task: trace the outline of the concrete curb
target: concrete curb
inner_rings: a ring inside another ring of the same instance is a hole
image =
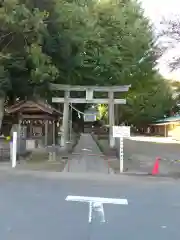
[[[143,177],[158,178],[167,178],[176,179],[180,179],[180,173],[162,173],[155,175],[150,174],[152,173],[146,172],[124,172],[123,175],[132,176]]]
[[[110,174],[90,173],[75,173],[69,172],[71,173],[59,172],[37,171],[17,169],[13,169],[9,167],[2,167],[1,169],[0,167],[0,172],[8,175],[15,176],[28,176],[40,178],[45,178],[54,180],[58,179],[67,180],[86,180],[98,182],[109,183],[115,183],[120,184],[125,182],[126,181],[135,180],[143,182],[142,181],[146,180],[150,182],[159,181],[160,179],[164,181],[165,180],[170,181],[176,180],[176,181],[180,179],[180,177],[174,177],[166,175],[161,175],[153,176],[148,173],[143,173],[133,172],[118,174]]]

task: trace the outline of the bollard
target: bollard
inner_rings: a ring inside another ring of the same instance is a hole
[[[158,175],[159,173],[159,163],[161,158],[160,157],[156,157],[153,167],[151,175],[152,173],[153,177],[154,175]]]
[[[13,140],[10,144],[10,152],[11,158],[12,168],[15,168],[17,163],[17,132],[13,132]]]

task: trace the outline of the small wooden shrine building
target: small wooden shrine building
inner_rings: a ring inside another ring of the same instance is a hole
[[[180,115],[174,115],[176,116],[165,117],[167,118],[157,120],[157,121],[149,125],[151,128],[151,132],[153,135],[157,135],[167,137],[172,137],[174,139],[179,140],[180,138]]]
[[[26,150],[31,150],[35,148],[39,148],[44,147],[51,145],[56,144],[57,135],[60,127],[62,123],[62,113],[50,105],[45,102],[40,100],[36,101],[30,100],[25,101],[21,101],[11,106],[6,109],[6,114],[10,115],[13,120],[13,126],[11,130],[11,135],[13,131],[17,131],[20,139],[24,139],[26,143]]]

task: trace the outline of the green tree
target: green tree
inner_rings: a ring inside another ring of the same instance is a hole
[[[143,12],[139,4],[134,1],[129,0],[109,1],[75,1],[55,0],[54,9],[50,13],[48,26],[49,34],[46,38],[45,50],[52,58],[61,73],[56,83],[87,84],[111,85],[132,83],[132,87],[142,81],[148,81],[154,73],[153,69],[156,64],[157,54],[152,29],[148,20],[144,17]]]
[[[146,85],[146,87],[141,89],[136,89],[136,90],[129,93],[127,97],[127,105],[120,109],[123,113],[121,117],[121,121],[124,121],[130,124],[132,124],[138,127],[143,126],[145,126],[150,123],[160,118],[162,118],[169,113],[173,106],[174,106],[175,102],[172,96],[172,90],[170,87],[168,82],[158,75],[157,74],[151,82],[151,86]]]
[[[139,95],[144,92],[146,86],[146,93],[154,89],[152,82],[156,72],[154,69],[158,54],[158,50],[156,46],[152,29],[148,19],[144,17],[141,7],[136,1],[130,0],[91,1],[59,0],[46,1],[42,0],[4,0],[0,8],[0,60],[2,68],[0,70],[0,86],[5,97],[7,93],[10,99],[18,97],[23,98],[34,93],[42,94],[47,93],[49,82],[72,84],[93,85],[112,85],[131,84],[131,91],[129,96]]]
[[[54,3],[54,8],[48,6],[51,10],[47,24],[49,33],[45,39],[45,44],[44,48],[47,54],[51,56],[53,62],[58,68],[60,73],[56,81],[58,83],[92,85],[112,85],[131,84],[132,91],[139,89],[143,90],[144,86],[151,82],[156,71],[154,69],[159,53],[155,41],[152,28],[148,20],[144,17],[143,12],[140,6],[137,2],[129,0],[109,1],[74,1],[56,0]]]
[[[0,90],[1,97],[0,110],[1,114],[0,119],[0,127],[1,125],[4,109],[4,102],[7,96],[11,99],[15,99],[18,97],[24,98],[31,95],[43,86],[49,81],[56,77],[58,71],[51,61],[51,59],[48,55],[44,54],[42,50],[43,36],[47,30],[44,22],[48,15],[46,11],[41,12],[36,8],[28,8],[26,4],[29,1],[13,0],[4,0],[0,7],[0,66],[1,64],[0,73]]]

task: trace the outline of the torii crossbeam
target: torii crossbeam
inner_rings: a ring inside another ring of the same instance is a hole
[[[65,147],[66,147],[66,143],[68,142],[68,126],[69,108],[69,104],[72,103],[81,103],[104,104],[108,104],[109,106],[109,139],[110,147],[114,148],[115,144],[115,140],[112,135],[112,127],[114,124],[114,104],[126,104],[126,99],[115,99],[114,97],[114,93],[117,92],[127,92],[131,86],[132,85],[114,86],[86,86],[72,85],[54,84],[50,84],[50,89],[53,91],[64,91],[64,97],[58,98],[60,97],[53,97],[52,100],[53,103],[64,103],[63,118],[63,128],[64,134],[62,142],[61,140],[61,145]],[[80,92],[86,92],[86,98],[71,98],[69,94],[73,91]],[[108,98],[94,98],[94,92],[108,92]]]

